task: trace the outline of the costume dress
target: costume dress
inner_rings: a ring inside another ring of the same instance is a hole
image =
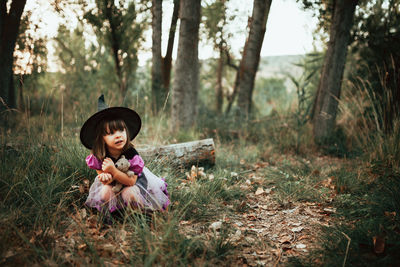
[[[121,154],[120,158],[123,154],[130,163],[130,167],[129,170],[133,171],[138,176],[136,184],[132,186],[123,185],[123,189],[127,187],[131,190],[134,195],[136,203],[131,203],[139,208],[150,210],[165,210],[170,203],[169,196],[167,189],[167,184],[164,179],[158,177],[145,167],[143,160],[135,149],[131,147]],[[121,195],[122,190],[118,193],[112,192],[113,196],[108,202],[103,202],[100,197],[100,191],[104,185],[99,180],[97,176],[90,188],[88,197],[85,203],[87,206],[98,209],[99,211],[105,208],[112,212],[125,206],[129,203],[124,202]],[[90,169],[101,170],[102,166],[102,162],[92,154],[86,157],[86,162]],[[112,159],[115,164],[119,160],[107,155],[106,156]]]

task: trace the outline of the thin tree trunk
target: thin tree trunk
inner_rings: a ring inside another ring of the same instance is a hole
[[[111,43],[112,51],[114,59],[115,64],[116,72],[118,79],[119,87],[122,98],[122,100],[125,96],[126,91],[127,87],[126,82],[123,76],[121,65],[121,61],[119,53],[120,49],[120,44],[118,40],[117,33],[117,31],[115,23],[113,19],[113,13],[112,9],[114,8],[114,1],[112,0],[108,0],[110,5],[106,4],[106,12],[107,19],[110,25]]]
[[[11,6],[8,14],[7,12],[6,1],[0,1],[0,72],[0,98],[4,101],[4,105],[0,100],[0,111],[5,109],[6,107],[13,108],[15,107],[15,95],[13,83],[13,53],[15,48],[16,40],[18,35],[21,18],[26,2],[26,0],[14,0],[11,4]]]
[[[238,105],[241,115],[247,118],[251,111],[252,94],[253,92],[255,77],[259,65],[260,55],[266,29],[266,25],[272,0],[254,0],[253,11],[250,26],[250,31],[244,50],[242,59],[239,70],[238,81]]]
[[[8,104],[10,108],[16,108],[16,100],[15,93],[14,76],[13,71],[12,71],[9,77],[10,80],[8,90]]]
[[[216,93],[216,110],[218,114],[221,114],[222,110],[223,100],[223,90],[222,81],[224,65],[224,53],[223,48],[220,47],[220,56],[218,60],[217,73]]]
[[[152,0],[152,73],[152,98],[153,110],[156,115],[162,107],[164,96],[164,91],[162,87],[162,63],[161,48],[162,26],[162,0]]]
[[[24,102],[24,96],[23,98],[24,92],[23,93],[24,85],[24,75],[21,74],[18,80],[18,98],[18,109],[22,112],[23,112],[25,107]]]
[[[180,20],[181,20],[179,36],[178,51],[175,75],[172,98],[172,127],[176,130],[190,128],[194,123],[196,118],[197,108],[198,78],[199,73],[198,52],[199,29],[201,8],[200,0],[182,0],[180,8]]]
[[[176,30],[179,14],[180,0],[174,0],[174,8],[169,32],[168,43],[166,54],[162,61],[162,69],[163,85],[163,89],[167,92],[169,91],[171,75],[172,61],[172,55],[174,44]]]
[[[325,57],[321,76],[313,109],[313,129],[314,139],[317,144],[322,144],[327,142],[333,131],[335,124],[338,102],[340,97],[341,85],[347,53],[347,48],[350,38],[350,30],[352,26],[355,10],[358,0],[336,0],[335,3],[330,30],[330,38],[327,51]]]

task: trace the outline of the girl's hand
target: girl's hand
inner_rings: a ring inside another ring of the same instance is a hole
[[[112,175],[110,173],[106,173],[104,172],[99,174],[98,173],[98,178],[100,181],[101,182],[105,185],[110,184],[113,180]]]
[[[107,157],[107,158],[104,159],[102,165],[102,169],[104,172],[113,173],[115,170],[116,169],[114,163],[111,159]]]

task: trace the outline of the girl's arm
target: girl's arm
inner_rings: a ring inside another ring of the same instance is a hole
[[[105,158],[102,165],[102,169],[103,171],[111,174],[113,178],[122,184],[129,186],[131,186],[135,185],[137,179],[137,175],[130,177],[125,173],[122,172],[116,168],[113,162],[110,158]]]
[[[113,178],[122,184],[129,186],[134,186],[137,180],[137,175],[132,176],[130,177],[125,173],[121,172],[121,171],[114,167],[114,170],[110,172]]]

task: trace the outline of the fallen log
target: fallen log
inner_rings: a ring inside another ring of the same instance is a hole
[[[179,166],[185,167],[189,167],[193,165],[198,166],[209,166],[215,164],[215,151],[214,142],[212,138],[207,139],[199,140],[189,142],[173,144],[157,147],[148,147],[146,148],[138,146],[136,148],[140,155],[145,159],[153,161],[157,161],[161,163],[166,163],[173,164]]]

